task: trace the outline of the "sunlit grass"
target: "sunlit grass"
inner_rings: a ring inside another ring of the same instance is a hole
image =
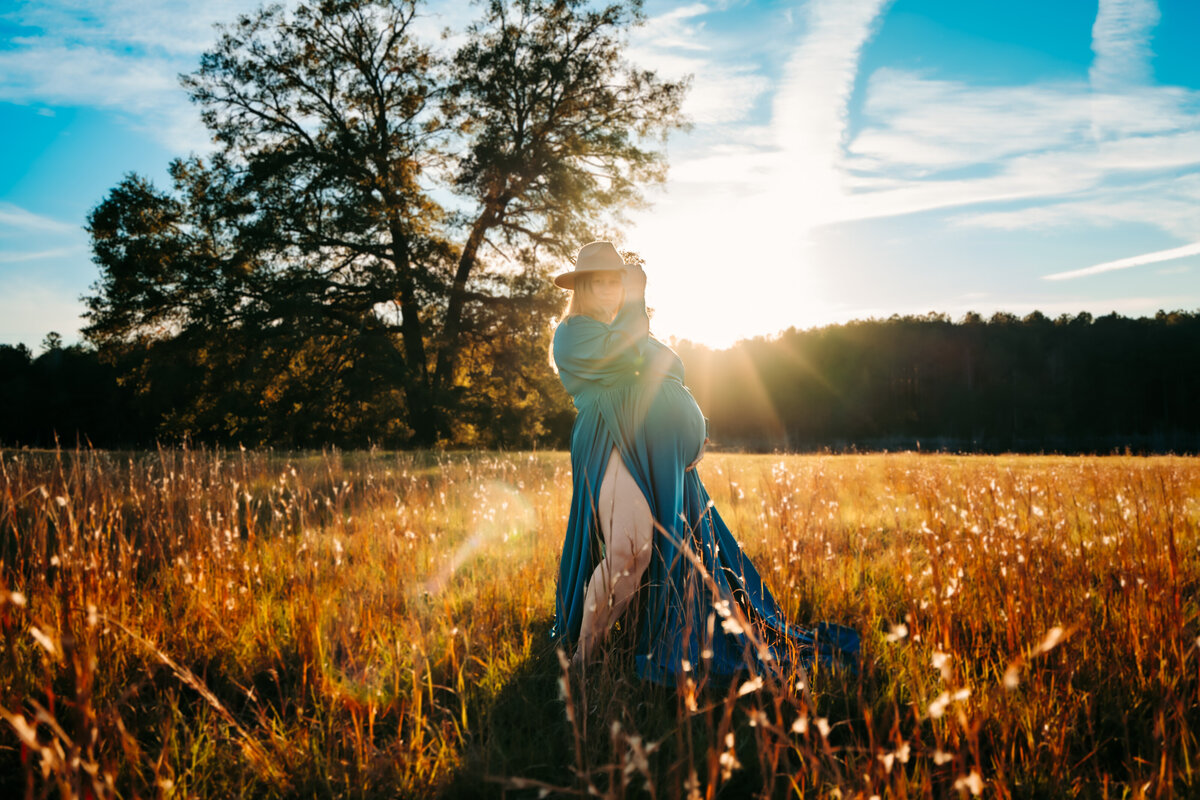
[[[863,632],[863,663],[856,675],[816,669],[810,702],[791,681],[676,691],[641,684],[631,676],[630,637],[618,631],[603,661],[566,680],[549,639],[556,571],[572,487],[567,454],[318,453],[277,455],[263,452],[39,453],[5,451],[0,479],[0,709],[0,796],[49,791],[65,797],[361,797],[573,794],[686,796],[896,796],[985,792],[1002,796],[1194,795],[1200,692],[1196,590],[1200,573],[1200,460],[1183,458],[709,455],[699,469],[717,506],[794,621],[839,621]]]

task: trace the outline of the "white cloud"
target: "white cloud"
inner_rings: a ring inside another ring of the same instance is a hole
[[[709,13],[711,9],[701,2],[677,8],[646,20],[636,35],[636,39],[642,42],[644,47],[651,46],[657,49],[678,49],[704,51],[710,50],[708,45],[699,40],[699,33],[704,26],[703,22],[692,22],[696,18]]]
[[[667,191],[658,196],[653,211],[635,216],[638,226],[632,243],[648,260],[650,302],[658,309],[654,325],[679,337],[726,345],[746,333],[748,324],[761,330],[779,329],[822,312],[824,301],[813,268],[807,231],[844,213],[843,175],[838,166],[844,142],[847,109],[861,52],[886,4],[883,0],[815,0],[804,9],[801,38],[788,60],[783,85],[776,89],[770,126],[741,127],[736,134],[691,157],[674,161]],[[741,308],[754,316],[752,321],[713,311],[716,297],[724,309]]]
[[[650,18],[633,33],[625,54],[628,61],[639,67],[656,71],[665,79],[676,80],[692,75],[692,86],[685,100],[683,112],[694,122],[700,125],[730,123],[744,120],[759,100],[770,89],[770,83],[754,63],[723,57],[715,52],[703,20],[697,19],[712,12],[705,4],[691,4]]]
[[[1101,263],[1086,268],[1049,274],[1042,277],[1048,280],[1066,280],[1155,263],[1183,258],[1200,254],[1200,241],[1191,244]]]
[[[1143,220],[1190,239],[1200,221],[1188,207],[1196,197],[1178,184],[1185,175],[1200,166],[1200,93],[1179,87],[1139,85],[1148,79],[1149,36],[1159,16],[1154,3],[1143,0],[1102,2],[1094,28],[1095,59],[1090,83],[1057,81],[1015,86],[975,86],[963,81],[938,80],[913,72],[882,68],[869,78],[864,106],[865,127],[850,145],[841,167],[851,172],[843,218],[856,219],[1001,202],[1054,203],[1015,210],[992,210],[961,216],[953,223],[1014,230],[1024,226],[1043,228],[1059,224],[1110,224],[1121,218]]]
[[[7,228],[11,230],[0,232],[0,235],[11,235],[11,233],[78,233],[80,229],[78,225],[36,214],[10,203],[0,203],[0,228]]]
[[[1088,142],[977,164],[986,171],[982,177],[932,180],[860,177],[857,186],[874,190],[854,193],[845,205],[842,220],[874,218],[939,209],[954,209],[982,203],[1052,201],[1081,196],[1104,196],[1115,209],[1113,198],[1138,196],[1147,205],[1135,211],[1137,218],[1167,223],[1173,220],[1186,226],[1195,216],[1177,205],[1176,197],[1184,190],[1179,172],[1200,168],[1200,132],[1119,140],[1093,145]],[[1022,220],[1032,220],[1038,228],[1054,221],[1068,221],[1068,217],[1050,212],[1046,217],[1024,210],[1015,213],[980,211],[978,225],[1016,230]],[[1075,222],[1088,222],[1078,213],[1069,219]],[[957,224],[972,224],[972,216],[957,220]],[[1161,173],[1168,170],[1175,172],[1168,178]],[[1096,207],[1078,205],[1077,210]]]
[[[213,147],[194,107],[179,84],[177,75],[195,70],[199,54],[216,42],[215,22],[233,22],[239,13],[249,12],[260,4],[252,0],[217,0],[200,4],[174,0],[148,4],[139,0],[59,0],[43,3],[24,3],[3,14],[5,21],[36,31],[10,39],[11,47],[0,52],[0,101],[90,107],[118,113],[132,128],[146,133],[172,151],[208,151]]]
[[[875,170],[910,170],[915,178],[937,170],[976,164],[1074,143],[1087,134],[1092,124],[1093,105],[1087,85],[1064,83],[1028,86],[978,87],[962,81],[930,79],[912,72],[882,67],[872,75],[867,85],[864,114],[869,123],[850,144],[847,166],[855,169],[858,159],[870,159]],[[1130,116],[1145,118],[1144,112],[1139,114]]]
[[[22,26],[40,29],[43,37],[58,41],[109,47],[115,50],[136,49],[130,56],[145,55],[190,56],[193,60],[214,41],[213,22],[233,22],[238,14],[250,12],[261,4],[255,0],[207,0],[203,4],[180,0],[158,0],[150,4],[143,0],[43,0],[20,3],[1,16]]]
[[[1155,0],[1100,0],[1096,19],[1092,28],[1094,60],[1089,75],[1092,86],[1104,90],[1136,84],[1148,83],[1151,76],[1150,63],[1151,56],[1150,35],[1159,20],[1159,12]]]
[[[710,124],[736,123],[744,120],[771,86],[769,82],[753,65],[719,64],[700,58],[634,52],[630,53],[632,61],[640,67],[656,70],[664,79],[677,80],[687,75],[692,75],[692,85],[681,110],[694,124]]]
[[[170,60],[158,57],[132,59],[96,46],[24,39],[20,48],[0,52],[0,97],[13,102],[39,102],[54,105],[82,105],[118,109],[136,113],[152,112],[161,106],[164,94],[179,91]]]
[[[8,252],[0,251],[0,264],[11,263],[21,263],[31,261],[37,261],[75,255],[86,252],[86,247],[81,245],[28,252]]]
[[[945,170],[982,165],[1000,171],[1022,156],[1040,157],[1039,168],[1049,161],[1103,170],[1155,169],[1200,164],[1200,94],[1173,87],[1162,87],[1129,94],[1095,94],[1084,84],[1056,83],[1006,87],[977,87],[961,82],[926,79],[917,74],[887,69],[879,70],[869,81],[865,112],[871,123],[853,140],[844,167],[892,181],[898,174],[916,182]],[[1109,136],[1097,139],[1093,134],[1096,117],[1121,121],[1106,125]]]
[[[88,247],[86,233],[80,225],[38,214],[11,203],[0,203],[0,281],[14,280],[24,275],[32,280],[44,281],[61,272],[64,266],[86,262]]]
[[[1023,230],[1046,230],[1075,226],[1110,226],[1120,224],[1138,223],[1159,228],[1179,239],[1186,240],[1200,238],[1200,172],[1178,177],[1174,175],[1162,176],[1129,186],[1111,186],[1094,189],[1060,202],[1039,204],[1024,208],[963,214],[950,221],[954,225],[1012,231]]]
[[[782,156],[782,172],[776,177],[782,182],[804,187],[809,201],[802,201],[801,216],[816,224],[838,218],[844,205],[843,174],[840,165],[845,137],[849,102],[858,70],[858,61],[878,19],[888,4],[888,0],[813,0],[807,7],[807,31],[787,65],[784,78],[777,91],[772,124]]]
[[[1101,189],[1119,175],[1122,182],[1162,181],[1161,171],[1200,166],[1200,94],[1173,86],[1101,91],[1081,82],[1054,82],[1015,86],[982,87],[889,68],[879,69],[867,82],[864,110],[865,126],[853,140],[847,141],[846,111],[856,78],[858,58],[886,4],[878,0],[850,3],[813,1],[806,8],[807,29],[788,64],[785,81],[777,88],[773,116],[765,138],[754,128],[754,143],[717,147],[674,163],[671,185],[704,184],[728,198],[758,198],[744,214],[808,229],[824,224],[986,204],[1059,200]],[[1131,63],[1139,52],[1123,25],[1145,26],[1144,10],[1100,24],[1104,38],[1096,45],[1107,60],[1106,74]]]
[[[232,25],[240,15],[251,13],[264,4],[258,0],[207,0],[203,4],[182,0],[50,0],[22,3],[0,14],[0,19],[37,32],[10,38],[10,47],[0,52],[0,99],[16,103],[90,107],[118,113],[132,129],[146,134],[173,153],[210,152],[215,146],[200,120],[200,110],[188,100],[177,76],[195,71],[201,54],[215,45],[218,34],[214,24]],[[422,8],[413,23],[414,34],[429,42],[437,42],[446,26],[457,25],[474,14],[470,0],[438,0]],[[447,47],[461,40],[460,36],[446,39]],[[284,7],[296,6],[295,0],[283,0]],[[49,108],[38,112],[54,114]]]

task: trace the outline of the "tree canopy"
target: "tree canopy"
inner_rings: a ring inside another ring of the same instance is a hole
[[[325,0],[288,11],[273,5],[220,27],[217,43],[182,80],[219,148],[211,156],[178,158],[171,165],[172,190],[162,191],[140,176],[128,174],[90,214],[88,227],[101,276],[89,297],[87,336],[140,392],[172,397],[162,405],[163,426],[172,433],[269,441],[284,428],[303,425],[343,438],[422,444],[474,440],[494,408],[525,409],[512,420],[514,435],[532,436],[563,401],[543,358],[558,297],[545,276],[579,246],[620,221],[622,210],[641,203],[643,186],[663,178],[665,136],[685,123],[679,110],[687,87],[624,62],[625,36],[644,19],[638,0],[596,6],[576,0],[493,0],[466,29],[464,44],[451,53],[419,40],[412,30],[420,7],[412,0]]]

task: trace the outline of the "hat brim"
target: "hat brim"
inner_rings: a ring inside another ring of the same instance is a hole
[[[628,270],[631,265],[625,265],[621,267],[605,267],[578,269],[561,274],[555,277],[553,281],[557,287],[569,290],[574,290],[574,284],[577,276],[584,274],[599,272],[623,272]]]

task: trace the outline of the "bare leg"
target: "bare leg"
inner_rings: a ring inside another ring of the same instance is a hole
[[[653,528],[651,511],[645,498],[614,447],[611,452],[599,494],[597,511],[605,543],[605,557],[592,573],[585,596],[579,643],[574,659],[578,664],[587,660],[594,646],[606,636],[612,624],[623,612],[639,585],[641,577],[650,561]]]

